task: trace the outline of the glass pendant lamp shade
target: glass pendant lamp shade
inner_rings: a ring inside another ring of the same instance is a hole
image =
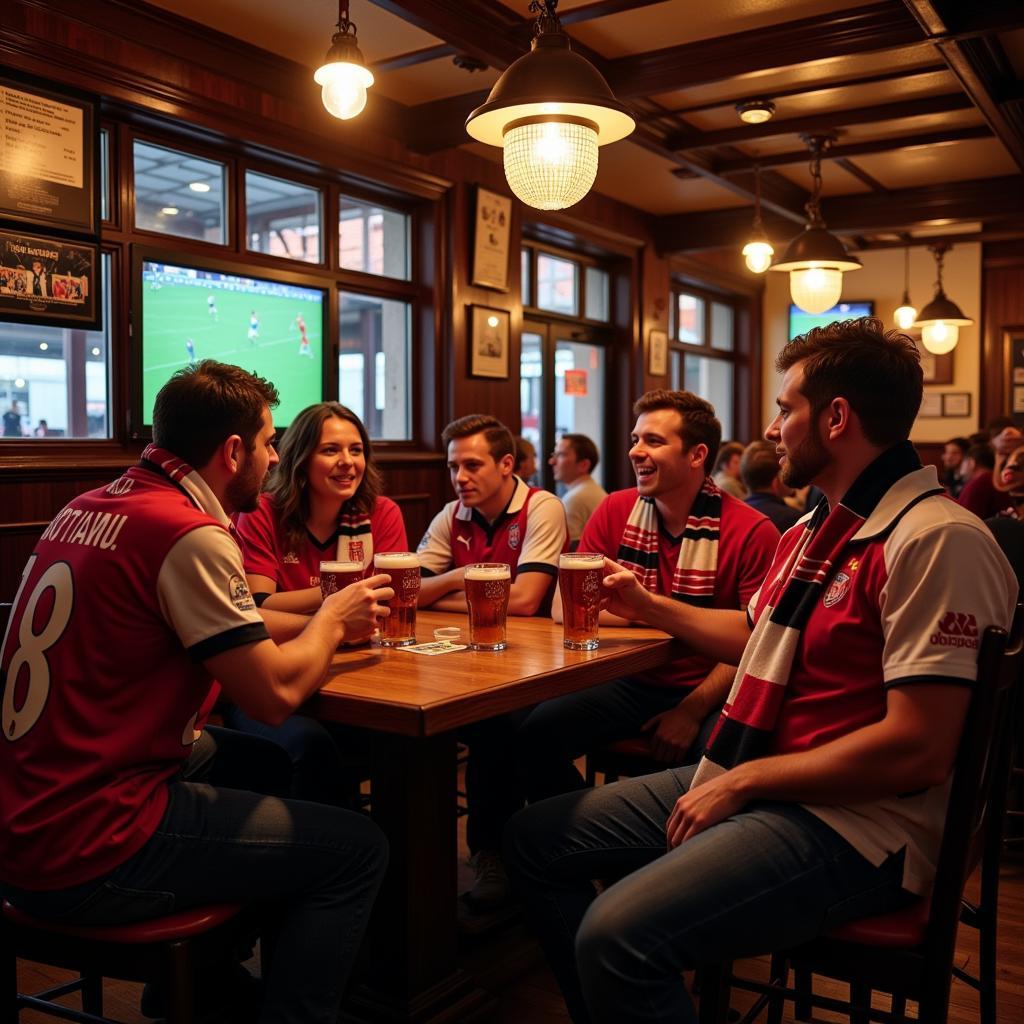
[[[930,352],[937,355],[946,353],[952,350],[958,342],[959,328],[973,324],[973,320],[965,315],[957,305],[946,296],[942,282],[943,262],[945,253],[949,248],[948,243],[940,243],[930,247],[936,259],[937,268],[936,295],[921,311],[919,318],[912,326],[921,328],[923,345]]]
[[[774,250],[770,243],[765,240],[754,240],[747,243],[742,251],[747,268],[755,273],[764,273],[770,267],[772,258],[774,254]]]
[[[589,191],[595,179],[598,165],[598,136],[595,129],[587,125],[571,122],[529,121],[510,127],[505,133],[503,159],[506,178],[513,193],[525,204],[537,209],[554,210],[566,208],[580,201]]]
[[[912,327],[917,318],[917,311],[915,307],[910,304],[909,297],[905,294],[903,298],[902,303],[894,312],[894,321],[900,329],[905,330]]]
[[[824,312],[837,304],[842,294],[842,271],[831,267],[812,267],[805,269],[790,271],[790,292],[793,303],[806,312],[816,314]]]
[[[940,320],[933,322],[922,328],[922,342],[927,351],[938,356],[950,352],[958,342],[959,327],[954,324],[948,324],[944,321]]]
[[[321,97],[325,108],[334,117],[345,120],[355,117],[364,109],[367,99],[367,89],[374,84],[374,76],[368,69],[358,46],[354,23],[348,19],[348,0],[340,0],[338,30],[333,37],[323,63],[314,74],[314,81],[322,87]]]

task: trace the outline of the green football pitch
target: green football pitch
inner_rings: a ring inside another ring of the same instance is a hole
[[[275,425],[286,426],[304,407],[322,400],[322,320],[320,303],[293,296],[238,291],[169,282],[165,278],[158,288],[149,279],[143,283],[143,414],[145,423],[151,423],[155,395],[173,373],[191,361],[185,342],[192,339],[196,361],[209,358],[241,367],[271,381],[278,389],[281,401],[274,413]],[[300,354],[300,332],[295,318],[301,315],[305,322],[310,355]],[[258,338],[248,338],[250,314],[254,309],[259,322]],[[207,297],[214,296],[216,317],[209,312]]]

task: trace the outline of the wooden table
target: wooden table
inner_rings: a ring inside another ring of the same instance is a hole
[[[372,762],[372,814],[390,840],[390,867],[376,905],[370,931],[369,982],[353,990],[349,1008],[375,1021],[465,1021],[484,1015],[488,998],[457,965],[457,920],[456,741],[455,728],[656,666],[680,655],[679,643],[657,630],[642,628],[602,628],[598,651],[570,652],[562,646],[562,627],[547,619],[509,618],[508,649],[502,652],[457,652],[432,658],[373,646],[338,651],[326,686],[303,710],[315,717],[374,730]],[[469,633],[465,615],[420,611],[416,628],[420,642],[431,640],[437,625],[462,625],[464,643]]]

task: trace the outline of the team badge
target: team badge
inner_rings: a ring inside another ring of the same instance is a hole
[[[520,537],[520,528],[518,522],[511,523],[508,533],[508,546],[514,550],[519,548],[521,538]]]
[[[290,551],[283,556],[282,561],[285,564],[299,564],[299,559],[296,553]]]
[[[365,564],[364,551],[364,544],[362,540],[349,541],[349,560]]]
[[[255,604],[245,580],[242,576],[235,574],[229,579],[229,595],[232,602],[239,611],[250,611],[255,609]]]
[[[839,571],[833,580],[825,594],[823,600],[824,607],[830,608],[839,603],[846,596],[850,589],[852,580],[851,576],[843,571]]]

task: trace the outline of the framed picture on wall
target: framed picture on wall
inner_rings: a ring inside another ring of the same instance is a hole
[[[940,418],[943,414],[942,394],[938,392],[929,392],[925,391],[923,395],[921,404],[918,415],[921,418]]]
[[[937,355],[927,352],[919,338],[914,340],[919,351],[924,383],[940,385],[953,383],[953,352]]]
[[[950,392],[942,394],[942,409],[944,417],[967,417],[971,415],[971,394],[967,392]]]
[[[512,207],[511,199],[478,187],[476,194],[476,202],[471,284],[503,291],[508,291],[510,235]]]
[[[507,379],[509,375],[510,312],[481,306],[470,306],[469,326],[470,372],[471,376],[501,379]]]
[[[668,368],[668,337],[666,332],[652,329],[649,333],[648,352],[648,373],[653,376],[666,376]]]
[[[1004,373],[1005,388],[1004,409],[1019,419],[1024,415],[1024,325],[1005,327],[1003,333]]]

